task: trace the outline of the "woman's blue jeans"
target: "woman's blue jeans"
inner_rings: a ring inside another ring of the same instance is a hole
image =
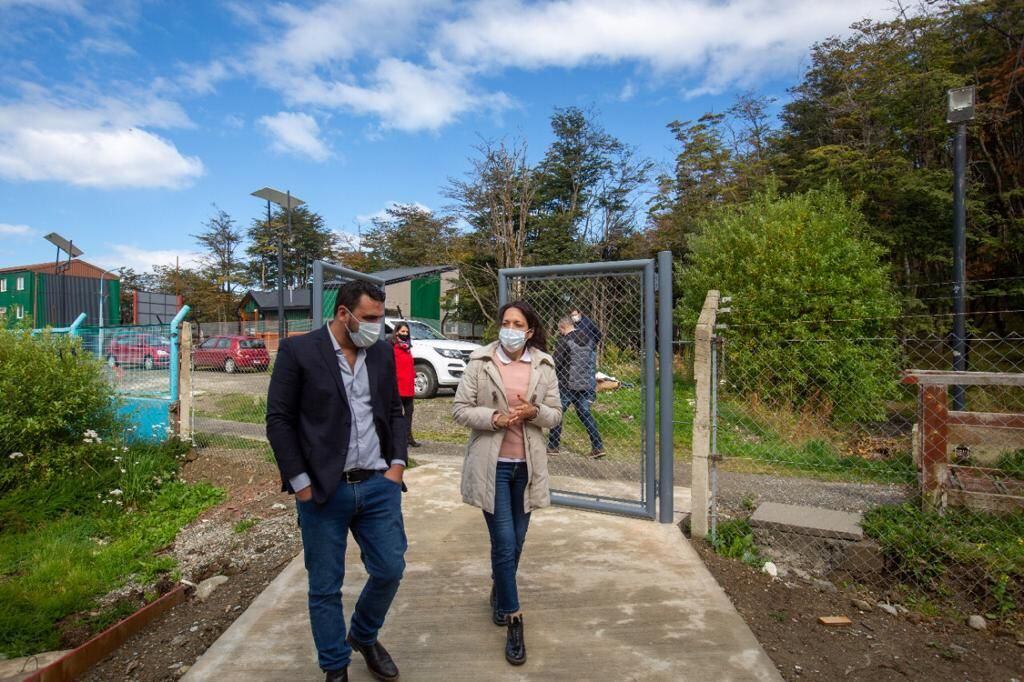
[[[492,578],[496,587],[497,606],[500,612],[507,614],[519,611],[520,607],[516,582],[516,574],[529,523],[530,514],[524,511],[524,498],[528,482],[527,466],[525,462],[519,463],[497,462],[494,513],[483,512],[490,533],[491,548]]]

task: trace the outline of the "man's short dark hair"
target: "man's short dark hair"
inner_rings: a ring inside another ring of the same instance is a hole
[[[371,283],[361,280],[352,280],[342,285],[338,290],[334,311],[335,317],[340,308],[344,307],[350,312],[357,306],[364,295],[372,299],[381,303],[385,303],[385,293],[383,289]]]

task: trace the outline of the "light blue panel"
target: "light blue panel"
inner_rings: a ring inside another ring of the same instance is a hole
[[[172,401],[164,398],[147,398],[131,396],[121,396],[121,405],[118,410],[119,415],[127,417],[134,429],[128,435],[128,441],[164,442],[168,437],[168,429],[170,425],[170,409]]]

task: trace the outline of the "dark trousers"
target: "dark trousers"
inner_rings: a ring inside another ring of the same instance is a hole
[[[592,450],[603,450],[603,443],[596,422],[590,410],[590,405],[596,398],[596,391],[588,390],[578,391],[564,388],[560,393],[563,420],[549,431],[548,448],[554,450],[559,449],[563,423],[565,419],[567,409],[569,405],[574,406],[577,414],[588,434],[591,442]]]
[[[495,585],[498,609],[503,613],[514,613],[520,610],[516,580],[516,575],[528,528],[530,515],[524,511],[524,496],[528,481],[527,464],[522,463],[497,462],[494,514],[484,512],[491,542],[492,579]]]
[[[404,414],[407,424],[409,440],[413,440],[412,435],[412,426],[414,406],[414,397],[402,397],[401,399]]]
[[[353,611],[350,630],[352,638],[362,644],[373,644],[398,588],[405,566],[404,555],[407,545],[401,509],[401,486],[378,474],[360,483],[342,483],[325,505],[317,505],[314,501],[297,502],[303,545],[305,565],[308,573],[308,605],[313,636],[321,670],[338,670],[350,664],[351,648],[345,641],[346,629],[341,593],[345,570],[345,555],[348,532],[352,533],[361,550],[361,557],[369,577]]]

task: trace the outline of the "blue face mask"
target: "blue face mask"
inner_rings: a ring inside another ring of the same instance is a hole
[[[502,328],[499,332],[499,341],[502,347],[508,352],[516,352],[520,350],[525,346],[527,339],[525,331],[507,328]]]

